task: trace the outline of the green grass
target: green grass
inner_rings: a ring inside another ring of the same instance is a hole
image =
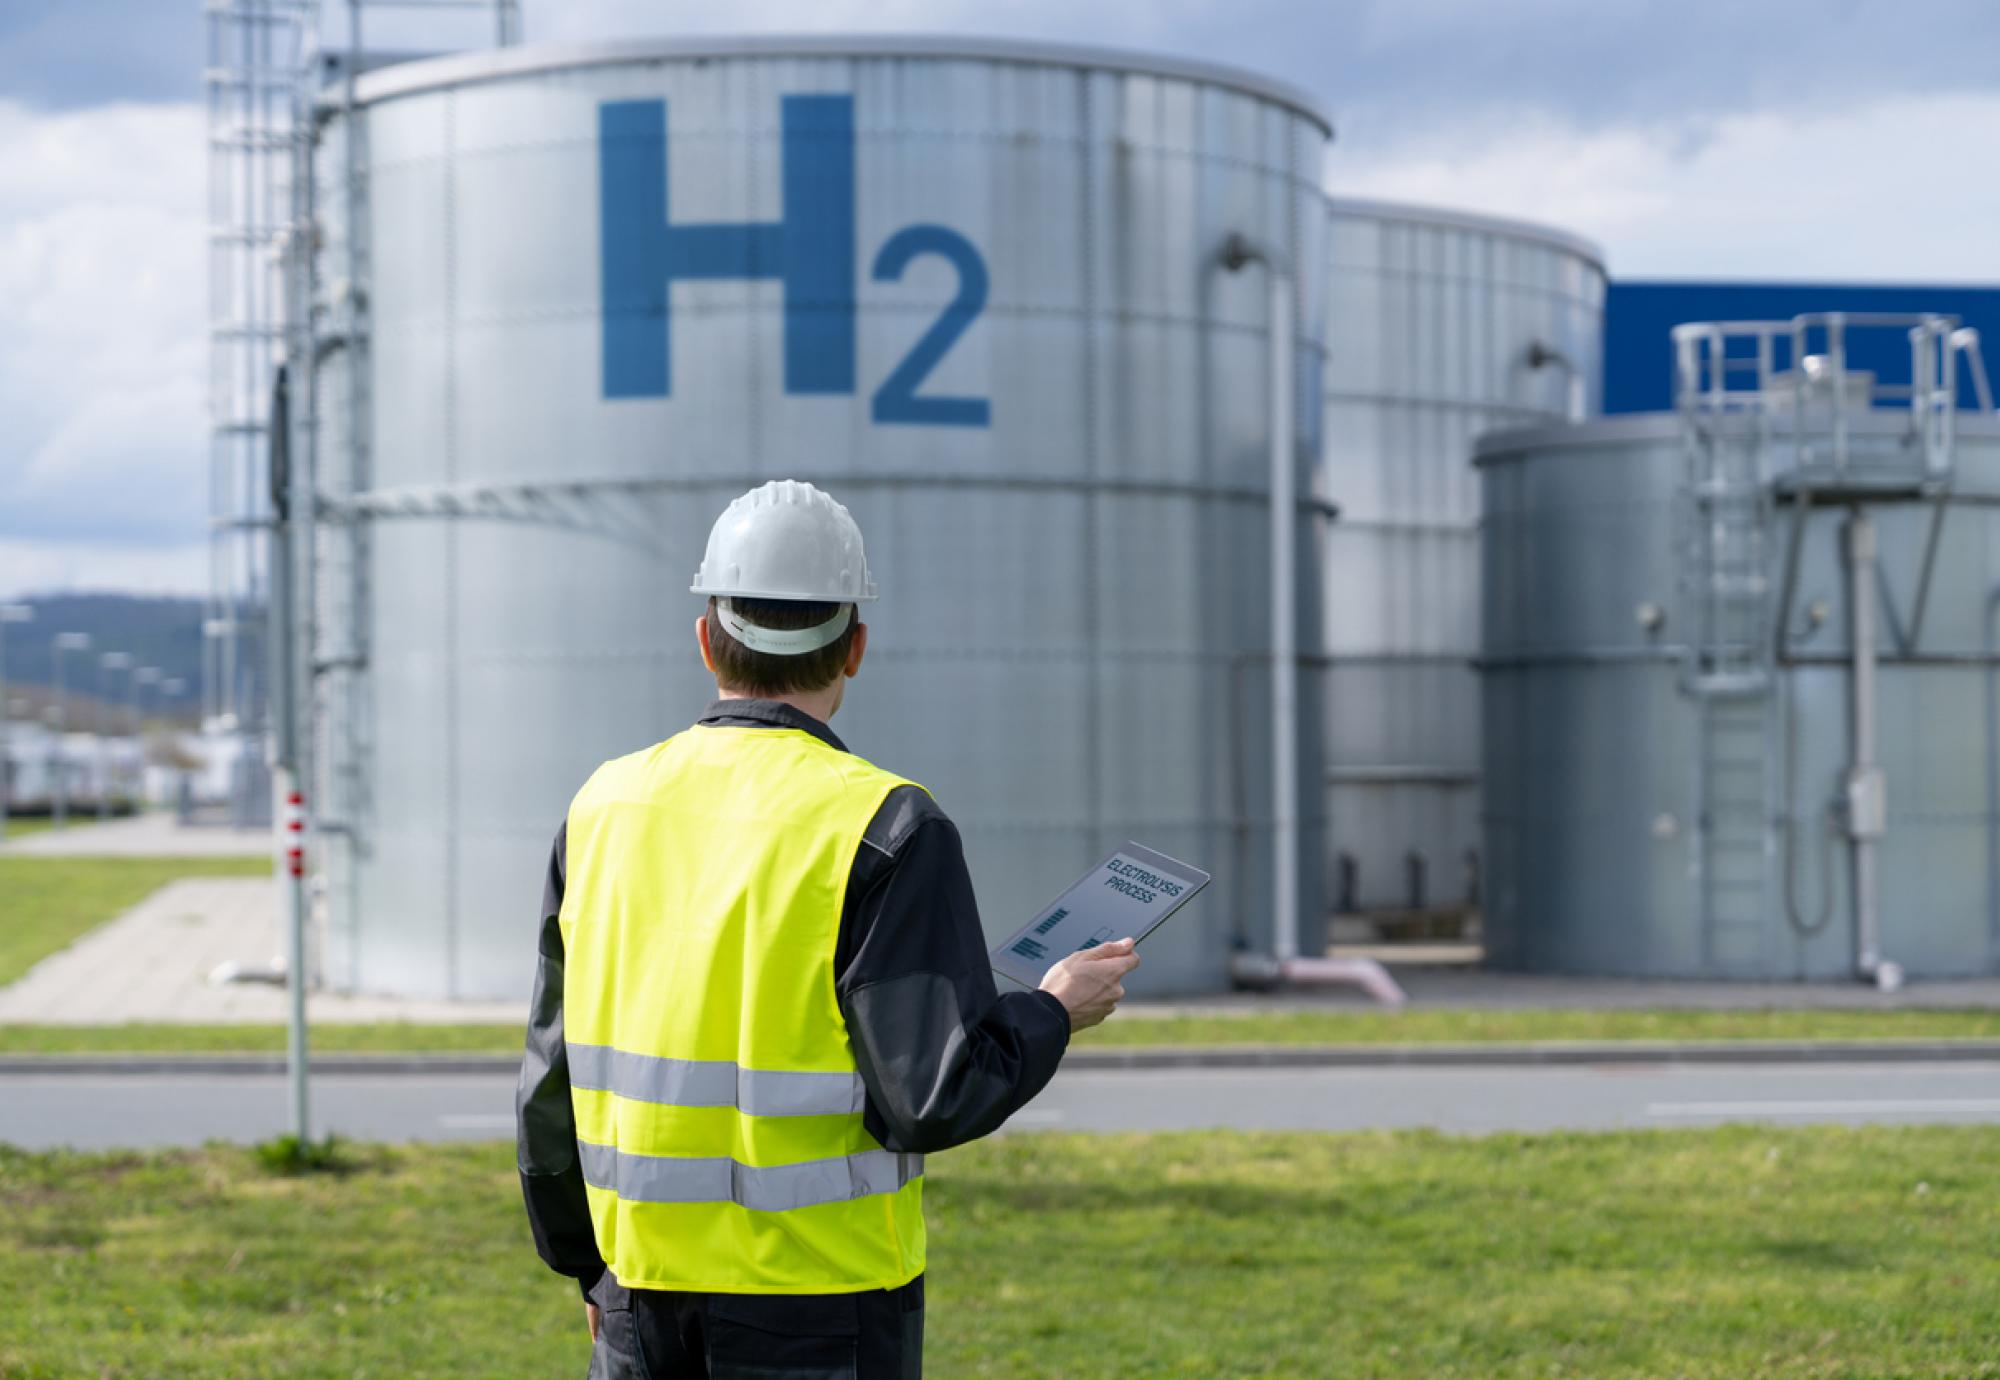
[[[928,1372],[939,1377],[1328,1376],[1822,1377],[2000,1375],[1994,1320],[2000,1317],[2000,1127],[1734,1129],[1452,1140],[1427,1133],[1333,1136],[1220,1133],[1106,1137],[1019,1135],[931,1159]],[[348,1148],[344,1173],[273,1176],[247,1148],[138,1155],[0,1154],[0,1372],[8,1377],[507,1376],[581,1374],[586,1346],[577,1298],[533,1258],[507,1145]]]
[[[16,980],[40,959],[71,944],[82,935],[134,905],[167,882],[186,877],[269,875],[273,866],[268,859],[195,858],[189,859],[0,856],[0,986]]]
[[[1122,1017],[1076,1038],[1076,1049],[1263,1044],[1345,1046],[1399,1044],[1653,1040],[1940,1040],[2000,1038],[2000,1010],[1971,1009],[1779,1011],[1573,1010],[1522,1009],[1499,1011],[1425,1010],[1399,1012],[1281,1012],[1164,1018]],[[129,1024],[108,1026],[0,1025],[0,1054],[53,1053],[276,1053],[285,1049],[285,1031],[276,1025],[189,1025]],[[328,1024],[313,1026],[312,1047],[323,1053],[392,1052],[515,1054],[522,1048],[522,1026],[514,1024]]]
[[[5,841],[11,841],[47,831],[53,828],[53,820],[44,816],[16,817],[11,816],[6,820]]]
[[[134,1023],[121,1025],[87,1026],[0,1024],[0,1054],[134,1053],[149,1054],[198,1053],[202,1054],[281,1053],[286,1049],[286,1032],[283,1026],[250,1024],[180,1025]],[[350,1024],[315,1024],[309,1038],[314,1053],[366,1053],[521,1054],[524,1045],[525,1013],[521,1024],[427,1025],[408,1023]]]

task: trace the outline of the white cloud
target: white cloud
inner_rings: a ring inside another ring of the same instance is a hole
[[[1990,175],[1992,131],[2000,128],[2000,92],[1893,97],[1820,114],[1766,113],[1715,120],[1579,129],[1536,115],[1397,145],[1347,144],[1337,149],[1328,166],[1335,193],[1450,206],[1534,219],[1582,233],[1606,247],[1614,276],[1960,283],[1990,283],[2000,277],[2000,180]]]
[[[0,100],[0,589],[121,584],[150,589],[199,589],[206,496],[205,130],[198,105],[108,105],[54,113]],[[1526,216],[1580,232],[1604,244],[1616,275],[1994,283],[2000,275],[2000,179],[1990,174],[1992,130],[2000,129],[2000,91],[1856,92],[1846,105],[1786,103],[1755,113],[1657,120],[1632,111],[1590,122],[1545,98],[1465,119],[1411,123],[1410,115],[1444,100],[1433,88],[1410,87],[1400,105],[1341,110],[1342,137],[1328,165],[1334,191]],[[1189,0],[1121,0],[1079,11],[1062,0],[1030,0],[999,12],[961,0],[832,0],[742,9],[676,10],[671,27],[969,27],[1184,49],[1209,8]],[[538,6],[532,27],[539,39],[601,37],[669,26],[652,0],[578,0],[562,9]],[[1402,13],[1402,25],[1439,21],[1437,6]]]
[[[38,112],[0,101],[0,535],[0,575],[22,589],[40,578],[69,586],[127,585],[186,588],[191,571],[185,552],[200,541],[206,517],[204,129],[196,106],[116,105],[63,113]]]
[[[71,540],[26,540],[0,537],[0,599],[36,593],[117,591],[153,595],[203,595],[208,589],[207,545],[199,542],[162,546]]]
[[[560,4],[530,4],[526,24],[532,41],[616,38],[643,35],[778,33],[963,33],[1134,45],[1159,44],[1198,22],[1215,8],[1198,0],[1101,0],[1080,7],[1071,0],[1014,0],[998,6],[979,0],[761,0],[757,5],[662,6],[655,0],[565,0]]]

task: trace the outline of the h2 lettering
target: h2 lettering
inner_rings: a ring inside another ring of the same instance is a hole
[[[676,222],[668,206],[667,103],[659,99],[602,103],[599,108],[603,394],[608,399],[668,397],[672,386],[671,284],[677,280],[776,279],[784,284],[784,392],[799,395],[851,394],[856,388],[856,255],[853,97],[818,94],[782,97],[782,218],[774,222]],[[989,284],[984,260],[966,237],[944,226],[918,223],[899,230],[882,245],[871,266],[875,282],[897,282],[915,259],[934,254],[953,266],[959,280],[955,297],[872,395],[871,416],[878,423],[984,427],[991,423],[988,399],[921,394],[921,385],[984,308]]]

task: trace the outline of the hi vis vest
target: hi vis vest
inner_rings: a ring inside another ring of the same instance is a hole
[[[834,960],[844,893],[865,830],[898,779],[797,729],[696,726],[651,749],[602,765],[576,797],[568,814],[563,933],[565,1031],[579,1149],[597,1245],[619,1282],[629,1288],[747,1293],[827,1293],[898,1287],[925,1268],[920,1157],[887,1152],[863,1127],[864,1088],[835,993]]]

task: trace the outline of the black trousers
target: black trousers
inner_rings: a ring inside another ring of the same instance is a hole
[[[602,1310],[601,1330],[590,1361],[589,1380],[921,1380],[924,1296],[922,1276],[897,1289],[822,1295],[756,1295],[627,1290],[607,1271],[590,1296]]]

